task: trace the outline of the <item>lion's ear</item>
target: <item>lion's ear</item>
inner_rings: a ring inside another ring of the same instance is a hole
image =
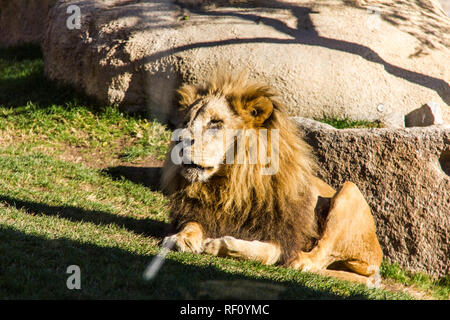
[[[197,100],[199,88],[197,86],[185,84],[175,92],[178,94],[178,103],[181,110],[185,110],[187,109]]]
[[[249,126],[256,127],[262,126],[265,121],[270,117],[273,112],[274,108],[273,100],[270,98],[274,95],[271,89],[265,86],[260,86],[258,87],[250,87],[245,90],[239,97],[235,97],[233,103],[235,109],[240,116],[246,121]]]
[[[247,102],[246,107],[249,113],[250,117],[249,121],[255,126],[260,126],[269,118],[273,111],[274,107],[271,100],[267,97],[262,96]]]

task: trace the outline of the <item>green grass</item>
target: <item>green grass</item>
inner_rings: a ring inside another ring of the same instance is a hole
[[[30,142],[36,142],[50,146],[61,143],[79,148],[81,152],[85,151],[90,152],[94,150],[105,153],[119,153],[122,158],[131,161],[152,155],[157,159],[161,160],[165,155],[170,136],[170,132],[166,127],[155,121],[150,121],[139,115],[129,115],[121,113],[117,108],[98,106],[93,99],[88,98],[68,87],[49,80],[44,76],[44,69],[42,57],[38,48],[30,46],[26,46],[9,50],[0,50],[0,130],[24,137]]]
[[[390,263],[383,261],[380,272],[383,278],[392,280],[396,282],[410,287],[412,286],[418,289],[423,291],[430,292],[435,298],[440,299],[450,299],[450,276],[448,275],[439,279],[433,279],[428,275],[424,273],[419,272],[415,273],[410,272],[401,268],[397,263]]]
[[[156,121],[151,121],[135,116],[125,115],[116,108],[112,107],[106,107],[100,112],[94,112],[89,108],[74,101],[71,101],[63,105],[52,105],[46,108],[42,108],[37,104],[29,102],[24,106],[12,108],[0,107],[0,130],[12,132],[26,136],[28,142],[43,142],[50,146],[61,143],[89,151],[94,149],[104,153],[114,151],[126,160],[131,161],[151,155],[160,160],[164,157],[167,150],[167,142],[170,136],[170,131]]]
[[[198,298],[297,299],[411,299],[412,295],[402,292],[367,288],[363,286],[281,267],[267,266],[252,262],[183,253],[171,252],[157,277],[147,283],[142,276],[145,268],[158,251],[158,245],[168,226],[168,200],[159,191],[120,174],[110,174],[120,165],[129,169],[129,161],[143,161],[162,158],[167,149],[170,131],[155,121],[149,121],[138,115],[123,114],[116,107],[103,107],[67,87],[48,80],[44,77],[41,52],[35,46],[0,50],[0,250],[2,257],[0,264],[0,299],[194,299]],[[66,286],[68,275],[66,271],[69,265],[78,265],[81,269],[81,290],[69,290]],[[386,267],[383,275],[399,283],[416,286],[418,281],[402,279],[392,268]],[[82,161],[72,161],[67,152],[82,156]],[[445,297],[448,283],[437,292],[438,297]],[[435,293],[432,283],[422,289]],[[135,168],[139,173],[145,175],[148,168]],[[101,158],[101,166],[90,158]]]
[[[384,126],[378,121],[355,120],[353,120],[346,118],[342,118],[324,117],[326,118],[318,119],[314,119],[316,120],[330,125],[338,129],[355,128],[380,128]]]

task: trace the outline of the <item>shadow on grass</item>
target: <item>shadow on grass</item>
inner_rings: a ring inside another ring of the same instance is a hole
[[[137,234],[161,239],[169,232],[170,225],[164,222],[154,220],[149,218],[145,219],[137,219],[130,217],[119,216],[109,213],[103,211],[87,210],[81,208],[70,206],[52,206],[45,204],[27,201],[18,199],[3,195],[0,195],[0,201],[16,208],[24,210],[30,214],[37,215],[56,216],[75,222],[90,222],[99,225],[105,225],[114,224]]]
[[[118,166],[114,167],[110,167],[103,170],[102,172],[116,180],[124,178],[134,183],[143,185],[153,191],[161,191],[160,184],[161,170],[163,169],[160,167],[148,167],[126,166]]]
[[[115,247],[102,247],[66,239],[49,239],[38,236],[25,234],[12,228],[2,226],[0,234],[0,250],[2,254],[2,262],[0,266],[0,296],[4,299],[217,299],[336,299],[343,298],[330,292],[311,289],[289,281],[275,281],[256,279],[241,275],[226,273],[212,266],[192,266],[168,259],[155,279],[148,282],[143,281],[142,275],[152,256],[138,255]],[[66,272],[69,265],[79,265],[81,272],[81,290],[69,290],[65,284],[69,276]],[[360,295],[353,295],[348,298],[365,299]]]

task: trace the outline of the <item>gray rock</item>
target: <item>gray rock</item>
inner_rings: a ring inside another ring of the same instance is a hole
[[[419,108],[414,110],[409,113],[405,116],[405,123],[406,127],[423,127],[433,125],[438,125],[443,124],[442,113],[439,103],[428,103]]]
[[[197,0],[157,1],[80,0],[76,1],[60,0],[51,10],[43,46],[47,75],[51,78],[67,82],[108,104],[120,104],[125,109],[145,109],[163,121],[170,119],[174,101],[174,91],[183,82],[203,82],[219,65],[223,70],[235,72],[247,67],[251,78],[268,83],[278,90],[291,115],[311,118],[342,117],[358,120],[379,120],[383,113],[378,110],[378,105],[395,106],[395,111],[405,114],[429,101],[435,101],[445,106],[450,102],[449,75],[450,45],[448,37],[440,36],[450,31],[450,20],[439,7],[434,6],[435,0],[410,2],[348,1],[308,1],[304,0],[278,1],[205,1],[216,5],[196,7]],[[80,7],[82,15],[81,30],[67,30],[67,7],[73,2]],[[450,108],[442,108],[445,122],[450,121]],[[380,15],[369,9],[368,5],[380,7]]]
[[[5,47],[14,46],[32,43],[33,44],[40,44],[44,34],[46,19],[48,13],[51,7],[55,4],[57,0],[0,0],[0,24],[1,28],[0,37],[0,47]]]
[[[336,189],[346,181],[352,181],[360,188],[372,209],[376,221],[377,233],[385,258],[413,271],[424,271],[434,276],[443,276],[449,273],[450,256],[450,128],[434,127],[402,129],[348,129],[340,130],[312,129],[308,126],[299,125],[305,133],[307,142],[315,148],[320,168],[319,176]]]

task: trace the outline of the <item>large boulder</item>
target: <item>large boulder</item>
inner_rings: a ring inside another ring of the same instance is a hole
[[[346,181],[352,181],[360,188],[372,209],[376,221],[377,233],[385,258],[414,271],[424,271],[434,276],[443,276],[449,273],[450,259],[450,127],[434,126],[419,128],[395,129],[348,129],[340,130],[316,126],[300,121],[299,125],[308,143],[314,147],[320,167],[319,176],[332,186],[338,188]]]
[[[57,0],[0,0],[0,24],[1,28],[0,37],[0,47],[7,47],[28,44],[40,44],[44,34],[46,18],[51,7],[55,4]]]
[[[252,78],[267,82],[279,90],[291,114],[312,117],[345,117],[356,119],[377,120],[395,111],[405,114],[427,103],[439,103],[442,109],[444,121],[450,122],[450,91],[449,87],[450,69],[450,42],[449,37],[450,21],[437,1],[318,1],[236,1],[164,0],[156,1],[82,0],[76,1],[60,0],[51,10],[43,47],[47,74],[50,78],[65,81],[106,103],[122,105],[125,110],[146,110],[164,122],[169,119],[174,103],[174,91],[182,82],[201,82],[219,67],[224,71],[235,72],[247,67]],[[65,26],[68,18],[67,7],[74,3],[81,9],[81,29],[70,30]]]

